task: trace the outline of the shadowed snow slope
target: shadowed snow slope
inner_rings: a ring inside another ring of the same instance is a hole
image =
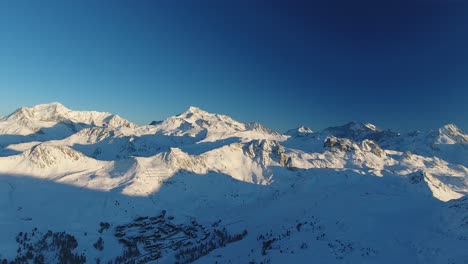
[[[183,113],[145,126],[138,126],[116,115],[91,111],[73,111],[58,103],[20,108],[0,121],[0,257],[19,263],[40,262],[57,263],[65,256],[79,264],[84,256],[87,262],[125,263],[130,261],[156,263],[313,263],[465,263],[468,258],[468,204],[465,196],[468,192],[468,136],[452,123],[435,131],[402,133],[381,129],[371,124],[350,123],[316,132],[304,127],[290,130],[283,135],[256,123],[242,123],[226,115],[209,113],[193,106]],[[63,231],[74,238],[57,233]]]

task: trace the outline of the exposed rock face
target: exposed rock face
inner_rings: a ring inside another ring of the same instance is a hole
[[[170,148],[167,152],[163,154],[163,159],[166,164],[172,169],[177,171],[179,170],[183,170],[198,173],[206,172],[206,165],[203,159],[199,156],[191,156],[185,152],[184,152],[178,148]]]
[[[348,152],[356,154],[357,153],[364,153],[368,152],[373,154],[378,157],[382,158],[386,156],[385,151],[375,142],[371,140],[363,140],[359,145],[351,140],[344,138],[329,137],[325,140],[324,145],[324,149],[329,151],[336,152]]]
[[[458,143],[463,144],[467,144],[468,142],[468,135],[465,135],[462,130],[457,127],[457,126],[453,124],[449,124],[444,126],[438,130],[438,134],[437,143],[448,144],[456,144]]]
[[[468,243],[468,199],[442,203],[468,194],[467,144],[463,132],[451,125],[436,131],[399,136],[384,142],[371,139],[371,135],[382,135],[382,131],[372,125],[350,124],[344,131],[350,133],[350,138],[328,135],[302,127],[294,130],[288,135],[277,136],[260,125],[237,122],[226,116],[208,113],[192,106],[184,114],[171,117],[163,122],[131,129],[115,116],[94,112],[70,112],[56,104],[23,109],[0,122],[0,199],[1,257],[21,256],[20,262],[31,258],[31,251],[40,252],[45,246],[63,242],[83,251],[90,262],[189,262],[200,256],[199,262],[210,263],[264,262],[275,257],[295,263],[314,262],[379,263],[391,262],[395,259],[409,259],[427,263],[465,263]],[[51,244],[47,242],[54,237],[51,230],[45,245],[40,232],[22,233],[17,240],[21,250],[10,246],[15,234],[23,231],[28,222],[46,231],[50,227],[69,231],[84,243],[79,247],[72,241],[59,239]],[[54,257],[55,251],[63,251],[54,245],[54,249],[37,262],[53,263],[66,262]],[[254,234],[228,249],[226,243],[243,238],[248,232],[237,233],[245,227]],[[32,135],[24,126],[28,122],[41,129]],[[167,215],[164,208],[171,209],[175,215]],[[238,234],[234,238],[224,228]],[[1,134],[2,129],[7,129],[10,134]],[[209,254],[219,246],[219,253]],[[434,234],[437,239],[426,239]],[[386,241],[404,241],[390,244]],[[124,246],[119,254],[119,244]]]
[[[371,140],[365,140],[361,142],[361,148],[363,151],[367,151],[372,153],[379,157],[383,157],[386,156],[385,151],[375,142]]]
[[[79,136],[83,136],[88,138],[88,142],[98,142],[110,137],[114,137],[115,133],[116,132],[108,128],[97,127],[93,127],[91,128],[86,128],[81,130],[76,134]]]
[[[359,149],[358,145],[353,142],[350,139],[344,138],[330,137],[325,140],[324,145],[324,149],[332,151],[341,151],[348,152],[354,150],[359,150]]]
[[[463,195],[454,191],[448,186],[436,177],[430,173],[424,170],[420,170],[422,171],[417,171],[408,175],[407,176],[410,183],[415,185],[428,194],[428,195],[433,196],[443,201],[447,201],[458,198],[462,197]]]
[[[417,184],[423,181],[424,179],[424,173],[422,171],[418,171],[413,173],[409,175],[408,174],[408,179],[411,184]]]
[[[27,153],[25,153],[31,162],[41,168],[52,167],[56,166],[61,163],[65,161],[70,161],[72,162],[87,159],[83,154],[70,148],[66,146],[61,146],[46,144],[41,144],[34,147]]]
[[[392,138],[396,137],[400,134],[390,131],[386,131],[379,128],[372,124],[365,124],[354,122],[349,123],[342,126],[330,127],[326,129],[322,132],[324,135],[337,137],[340,138],[347,138],[356,141],[360,141],[368,139],[378,142]]]
[[[257,160],[257,162],[263,166],[266,166],[272,162],[270,161],[277,161],[281,166],[285,166],[287,164],[289,157],[285,153],[284,147],[280,145],[277,141],[273,140],[268,140],[262,139],[264,140],[253,140],[244,150],[247,155],[251,158]]]

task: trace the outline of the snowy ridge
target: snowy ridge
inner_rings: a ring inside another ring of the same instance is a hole
[[[29,135],[35,133],[43,134],[45,132],[40,129],[49,128],[53,128],[57,126],[62,126],[66,129],[76,132],[87,125],[98,126],[121,127],[127,127],[132,128],[136,126],[136,125],[122,118],[117,115],[113,115],[109,113],[92,111],[73,111],[58,103],[51,103],[49,104],[42,104],[30,108],[26,107],[21,107],[11,114],[2,119],[0,126],[0,134],[6,134]]]
[[[439,134],[436,143],[441,144],[468,144],[468,136],[464,134],[463,133],[455,124],[448,124],[439,129]]]
[[[304,137],[308,136],[313,133],[312,129],[311,129],[307,127],[302,126],[297,128],[289,130],[284,134],[291,136],[292,137]]]
[[[76,256],[76,261],[125,263],[132,260],[147,263],[195,262],[200,263],[286,263],[392,263],[403,260],[408,263],[465,263],[467,258],[468,234],[466,195],[468,191],[468,136],[452,123],[434,131],[401,134],[372,125],[353,122],[315,132],[305,127],[291,129],[283,135],[256,123],[242,123],[226,115],[210,113],[192,106],[183,113],[145,126],[138,126],[116,115],[91,111],[73,111],[58,103],[51,103],[28,108],[22,107],[0,120],[0,229],[4,235],[0,240],[0,259],[17,260],[40,257],[52,262],[59,262],[58,245],[45,244],[72,238],[57,232],[64,231],[77,240],[77,247],[65,249],[69,257]]]
[[[322,131],[323,135],[332,136],[344,138],[348,138],[354,140],[361,141],[359,140],[369,139],[377,141],[382,141],[391,138],[397,137],[399,134],[395,132],[391,131],[385,131],[370,123],[366,124],[359,123],[355,122],[351,122],[342,126],[330,127]]]
[[[210,142],[230,137],[251,138],[262,138],[266,137],[271,138],[285,138],[280,134],[269,129],[268,129],[257,123],[242,123],[237,121],[226,115],[215,114],[209,113],[191,105],[184,113],[169,118],[159,123],[155,123],[153,129],[158,133],[167,136],[186,136],[190,138],[194,141],[210,141]]]

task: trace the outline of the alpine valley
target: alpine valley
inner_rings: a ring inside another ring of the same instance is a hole
[[[22,107],[0,120],[0,263],[398,263],[468,263],[468,135],[451,123],[435,131],[403,133],[381,129],[371,124],[351,123],[318,131],[303,127],[290,130],[283,134],[256,123],[242,123],[226,115],[209,113],[192,106],[183,113],[141,127],[117,115],[92,111],[73,111],[57,102],[30,107]]]

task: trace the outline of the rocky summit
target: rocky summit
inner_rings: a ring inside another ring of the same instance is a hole
[[[451,123],[436,130],[404,133],[355,122],[318,131],[302,126],[281,134],[257,123],[243,123],[223,114],[210,113],[196,107],[190,107],[183,113],[141,126],[111,113],[71,110],[58,102],[21,108],[0,119],[0,258],[3,263],[393,263],[468,263],[468,245],[468,135]]]

